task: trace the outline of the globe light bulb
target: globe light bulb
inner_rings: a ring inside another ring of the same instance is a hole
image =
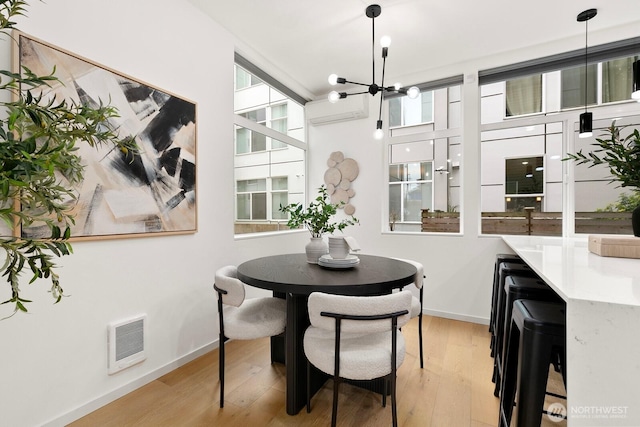
[[[373,134],[374,139],[379,140],[383,139],[384,135],[384,131],[381,129],[376,129]]]
[[[411,99],[415,99],[419,96],[420,92],[420,90],[415,86],[413,86],[409,88],[407,92],[407,96]]]
[[[386,48],[387,48],[390,46],[391,42],[391,38],[388,36],[383,36],[380,40],[381,47]]]
[[[394,88],[396,91],[400,89],[401,87],[402,89],[402,84],[400,82],[397,82],[394,84]]]
[[[332,84],[332,86],[337,84],[338,75],[336,74],[331,74],[330,76],[329,74],[328,81],[331,86]]]
[[[329,102],[334,103],[336,103],[340,98],[340,96],[338,92],[336,91],[331,91],[328,96],[328,98]]]

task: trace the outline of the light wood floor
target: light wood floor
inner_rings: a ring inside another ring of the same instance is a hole
[[[332,381],[328,381],[312,400],[312,411],[308,415],[304,409],[296,416],[287,416],[285,408],[285,373],[283,365],[270,363],[268,338],[249,341],[234,341],[227,343],[225,409],[219,409],[218,354],[215,350],[152,382],[71,424],[72,427],[94,426],[252,426],[328,426],[331,418]],[[499,400],[493,396],[492,367],[489,346],[490,335],[487,326],[423,315],[425,363],[424,370],[419,367],[417,319],[413,319],[402,331],[407,343],[407,355],[398,373],[397,393],[398,397],[398,421],[400,426],[481,427],[497,425]],[[338,426],[387,426],[391,424],[391,405],[382,408],[379,395],[342,383],[338,409]],[[561,426],[567,423],[542,423],[551,426]]]

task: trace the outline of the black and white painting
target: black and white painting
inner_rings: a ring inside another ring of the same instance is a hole
[[[72,229],[72,237],[128,237],[153,233],[191,233],[197,231],[196,210],[196,104],[189,101],[111,70],[41,41],[19,34],[19,66],[25,66],[38,75],[49,75],[55,67],[55,74],[61,83],[51,86],[51,95],[89,105],[108,104],[116,108],[120,116],[113,123],[121,136],[135,136],[141,154],[132,161],[119,151],[106,146],[96,149],[79,143],[81,160],[85,166],[85,179],[77,189],[79,198],[72,201],[76,224]],[[22,230],[23,237],[49,237],[50,231],[46,228],[31,227]]]

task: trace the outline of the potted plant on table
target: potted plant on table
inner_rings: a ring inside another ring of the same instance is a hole
[[[311,232],[311,241],[305,246],[308,263],[317,263],[318,259],[328,251],[328,246],[323,240],[323,235],[332,233],[337,230],[341,231],[348,226],[359,223],[359,220],[352,215],[340,221],[332,221],[332,217],[336,214],[342,204],[334,204],[330,203],[329,196],[324,185],[318,188],[318,195],[306,208],[301,204],[291,204],[284,206],[280,206],[279,210],[289,215],[287,226],[292,229],[301,227],[305,227]]]
[[[569,154],[564,160],[573,160],[579,164],[587,164],[591,167],[604,164],[608,167],[612,177],[611,182],[618,182],[621,187],[631,187],[635,193],[640,192],[640,133],[637,128],[626,136],[621,136],[621,131],[627,126],[616,126],[614,120],[607,130],[606,138],[596,138],[597,143],[591,144],[598,147],[585,155],[581,150],[574,154]],[[632,224],[634,236],[640,237],[640,205],[632,210]]]

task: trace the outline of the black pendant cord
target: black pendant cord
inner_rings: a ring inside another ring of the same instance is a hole
[[[588,94],[588,39],[588,23],[589,19],[588,18],[585,22],[585,113],[587,112]]]
[[[372,84],[375,84],[375,17],[376,16],[372,17]]]

